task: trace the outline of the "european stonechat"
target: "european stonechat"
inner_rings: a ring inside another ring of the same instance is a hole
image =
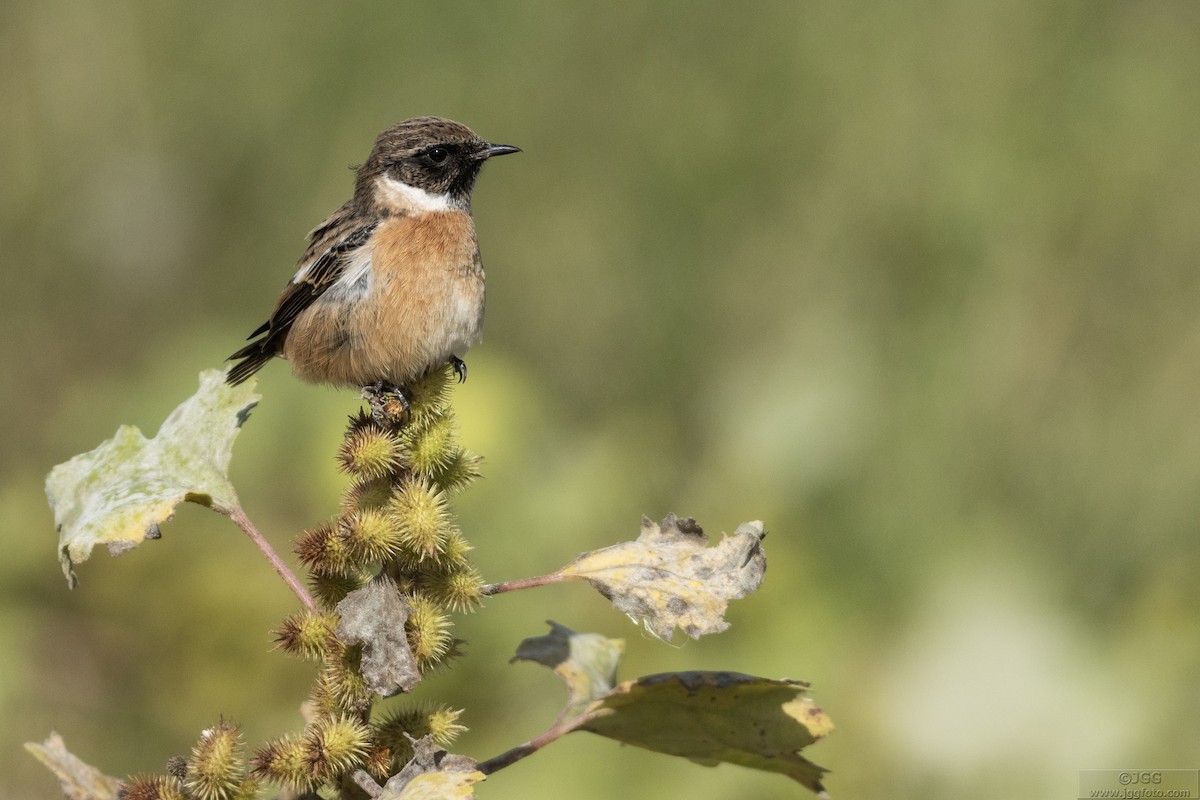
[[[421,117],[394,124],[379,135],[367,160],[357,170],[353,197],[308,234],[309,246],[267,321],[248,337],[252,341],[229,357],[238,362],[227,372],[226,381],[236,386],[278,355],[288,359],[294,374],[305,381],[395,391],[432,368],[450,363],[462,381],[466,370],[460,356],[480,338],[484,311],[484,277],[470,204],[470,193],[484,162],[491,157],[519,152],[518,147],[489,143],[460,123],[437,117]]]

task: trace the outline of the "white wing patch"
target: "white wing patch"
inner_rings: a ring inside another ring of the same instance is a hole
[[[367,246],[362,246],[353,251],[346,263],[342,273],[332,286],[343,289],[353,285],[363,277],[371,269],[371,248]],[[311,270],[313,266],[329,253],[328,249],[301,267],[300,267],[291,280],[292,285],[302,282]]]
[[[347,261],[344,269],[331,288],[345,290],[355,286],[363,277],[369,274],[372,264],[372,248],[368,246],[363,246],[355,249]]]
[[[314,264],[319,260],[320,256],[318,257],[299,268],[291,280],[291,284],[297,284],[304,280],[305,277],[311,269]]]

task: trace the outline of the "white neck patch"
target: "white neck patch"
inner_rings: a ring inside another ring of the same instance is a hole
[[[429,212],[446,211],[456,208],[449,194],[434,194],[392,178],[386,174],[379,177],[376,183],[376,188],[381,201],[399,210],[407,210],[419,212]]]

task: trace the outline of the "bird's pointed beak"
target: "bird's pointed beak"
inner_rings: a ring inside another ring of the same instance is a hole
[[[521,152],[520,148],[515,146],[502,144],[488,144],[485,148],[480,151],[477,156],[478,160],[485,160],[497,156]]]

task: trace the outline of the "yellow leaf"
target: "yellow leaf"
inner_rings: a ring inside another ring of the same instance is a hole
[[[574,713],[590,702],[603,696],[613,688],[618,663],[624,650],[624,640],[611,639],[592,633],[579,633],[550,620],[551,632],[542,636],[526,638],[520,643],[512,660],[529,660],[548,666],[566,682],[570,695],[566,713]]]
[[[473,785],[486,777],[480,771],[472,772],[442,772],[419,775],[408,782],[398,793],[386,791],[376,800],[456,800],[474,797]]]
[[[756,590],[762,581],[767,563],[760,543],[765,535],[761,521],[742,523],[735,532],[709,548],[707,536],[692,518],[678,519],[670,513],[659,526],[643,516],[641,533],[636,541],[622,543],[582,555],[557,573],[563,577],[586,580],[620,610],[660,638],[670,640],[676,626],[693,638],[725,630],[729,624],[722,618],[729,600],[740,598]]]
[[[412,742],[414,754],[412,758],[401,771],[389,779],[375,800],[460,800],[473,797],[473,785],[487,777],[476,769],[476,761],[464,756],[451,754],[437,746],[430,734]]]

